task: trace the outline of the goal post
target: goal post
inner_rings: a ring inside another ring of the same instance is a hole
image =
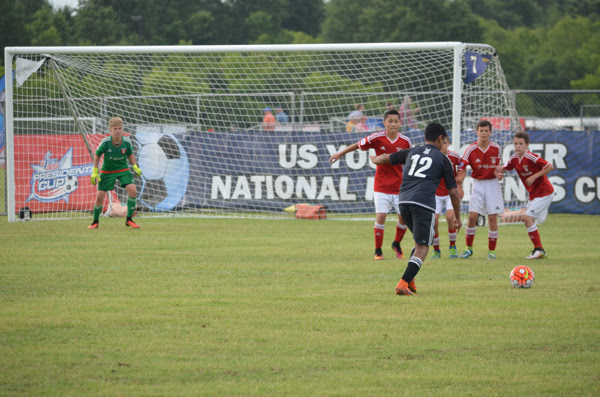
[[[454,150],[461,152],[477,138],[473,127],[482,119],[489,119],[495,128],[492,139],[501,145],[504,158],[510,156],[512,135],[521,128],[498,57],[490,45],[453,42],[425,43],[383,43],[283,45],[90,47],[5,47],[6,83],[6,145],[8,221],[16,221],[24,208],[32,212],[34,219],[58,219],[90,217],[96,190],[89,182],[92,165],[87,147],[94,149],[108,133],[108,119],[118,116],[124,119],[125,133],[131,136],[143,175],[135,180],[138,193],[138,215],[177,214],[192,216],[290,217],[283,209],[301,203],[325,205],[332,217],[346,218],[372,213],[374,167],[365,152],[350,153],[332,166],[327,161],[332,154],[383,128],[382,117],[387,107],[408,109],[401,131],[415,144],[423,143],[423,127],[429,122],[438,121],[450,131]],[[520,208],[527,194],[514,175],[502,181],[507,208]],[[117,187],[112,198],[125,201],[124,189]],[[462,206],[469,202],[468,190]],[[104,212],[111,213],[107,202]]]

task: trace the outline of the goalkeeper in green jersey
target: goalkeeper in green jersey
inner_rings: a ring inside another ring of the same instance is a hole
[[[141,227],[131,219],[135,210],[137,191],[127,161],[132,165],[133,170],[138,177],[143,173],[136,163],[133,153],[133,149],[132,144],[129,138],[123,136],[123,120],[117,116],[109,120],[109,126],[111,135],[102,140],[96,151],[94,161],[94,166],[91,178],[91,184],[94,185],[98,184],[98,190],[93,212],[94,217],[93,222],[87,229],[97,229],[99,225],[99,218],[106,195],[106,191],[112,191],[116,180],[119,180],[121,187],[125,188],[128,194],[127,207],[127,215],[126,226],[137,228]],[[101,171],[98,170],[100,159],[103,154],[104,159]]]

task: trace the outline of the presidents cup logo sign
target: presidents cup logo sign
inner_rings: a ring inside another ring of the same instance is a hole
[[[73,146],[59,159],[54,158],[50,150],[45,154],[38,164],[30,164],[34,171],[30,182],[31,186],[31,192],[25,202],[35,200],[45,203],[55,202],[62,200],[69,203],[69,195],[77,190],[78,186],[78,177],[91,175],[93,164],[89,164],[73,166]]]

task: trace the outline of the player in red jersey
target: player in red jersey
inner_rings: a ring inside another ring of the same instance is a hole
[[[375,175],[374,194],[376,217],[374,228],[375,242],[375,260],[383,259],[382,247],[386,217],[388,212],[393,209],[398,215],[395,238],[392,244],[392,248],[398,258],[403,258],[402,250],[400,244],[407,229],[406,225],[400,213],[398,201],[398,195],[402,179],[402,167],[396,167],[386,164],[377,166]],[[374,149],[377,156],[385,153],[389,154],[412,147],[410,139],[406,136],[398,132],[400,125],[400,118],[397,110],[389,110],[384,113],[384,121],[385,131],[376,132],[334,154],[330,158],[330,163],[333,164],[346,154],[358,150],[365,150]]]
[[[488,216],[489,227],[488,236],[488,259],[496,259],[495,249],[498,236],[498,214],[503,213],[504,205],[500,183],[495,174],[496,166],[500,165],[501,156],[500,147],[497,143],[491,141],[492,125],[488,120],[482,120],[477,125],[476,130],[478,141],[469,146],[463,155],[456,180],[462,182],[466,175],[466,165],[470,166],[472,170],[471,176],[473,180],[472,192],[469,204],[469,213],[467,225],[465,232],[466,236],[466,249],[461,258],[470,258],[473,254],[473,243],[476,231],[476,224],[479,214]]]
[[[458,258],[458,254],[456,246],[456,241],[457,231],[454,227],[454,212],[448,190],[443,178],[435,193],[436,197],[435,221],[434,228],[435,233],[433,241],[433,245],[434,251],[432,255],[432,259],[439,259],[441,255],[439,235],[439,219],[440,215],[445,209],[448,228],[450,259]],[[458,153],[448,149],[450,142],[448,137],[445,137],[441,151],[444,154],[449,158],[452,164],[454,172],[454,176],[456,177],[461,158]],[[461,200],[464,195],[461,182],[456,186]]]
[[[547,255],[542,245],[541,240],[536,223],[540,224],[544,222],[547,216],[549,207],[554,196],[554,189],[546,174],[554,169],[552,165],[544,159],[528,150],[529,144],[529,135],[526,131],[521,131],[516,133],[513,139],[515,154],[502,166],[497,166],[495,171],[500,181],[504,175],[504,171],[508,171],[515,170],[529,194],[529,200],[523,220],[530,238],[533,244],[534,248],[531,254],[525,259],[544,259]]]

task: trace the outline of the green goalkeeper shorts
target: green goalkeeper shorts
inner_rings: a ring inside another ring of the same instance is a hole
[[[130,171],[128,170],[122,172],[116,173],[100,173],[101,179],[98,185],[98,191],[110,191],[114,190],[114,185],[116,180],[119,180],[121,187],[124,187],[129,184],[133,183],[133,177]]]

